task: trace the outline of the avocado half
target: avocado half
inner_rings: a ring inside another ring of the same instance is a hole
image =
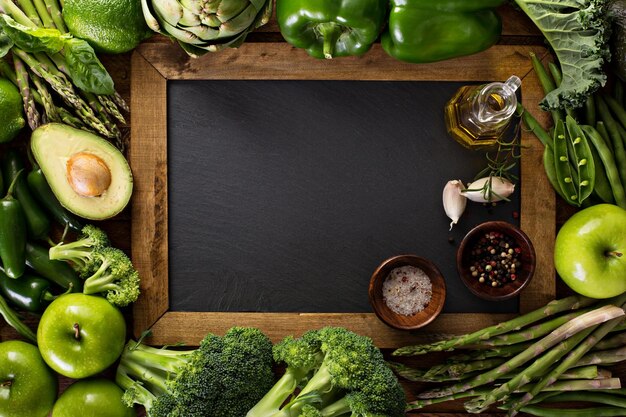
[[[51,123],[38,127],[31,136],[31,146],[32,152],[44,175],[56,197],[65,208],[75,214],[84,218],[94,220],[103,220],[114,216],[122,211],[128,203],[132,194],[133,184],[131,169],[122,153],[108,141],[94,134],[59,123]]]

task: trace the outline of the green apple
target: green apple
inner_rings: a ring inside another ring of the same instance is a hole
[[[136,414],[133,408],[130,408],[123,404],[121,399],[123,392],[116,384],[109,380],[105,379],[91,379],[77,382],[73,384],[62,394],[54,405],[51,417],[135,417]]]
[[[65,376],[76,379],[92,376],[104,370],[113,364],[121,354],[125,343],[125,321],[120,311],[105,299],[97,296],[91,296],[80,293],[74,293],[61,296],[52,302],[45,311],[41,318],[38,329],[37,338],[40,351],[45,361],[52,369]]]
[[[47,416],[54,403],[57,393],[57,378],[44,362],[37,347],[23,341],[7,341],[0,344],[0,417],[43,417]]]
[[[620,294],[626,291],[626,210],[614,205],[606,204],[601,204],[584,209],[572,216],[562,227],[558,234],[555,245],[555,264],[557,271],[565,283],[575,291],[583,295],[594,298],[609,298]]]

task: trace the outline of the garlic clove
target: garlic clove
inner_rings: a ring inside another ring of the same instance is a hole
[[[447,182],[443,190],[443,195],[442,197],[444,210],[447,216],[451,219],[450,227],[449,231],[456,224],[463,213],[466,206],[467,200],[462,193],[465,188],[461,180],[452,180]]]
[[[509,197],[514,191],[516,185],[504,178],[492,176],[494,177],[485,177],[472,182],[467,189],[462,191],[462,194],[469,200],[480,203],[487,203],[500,201]],[[491,182],[490,185],[487,183]]]

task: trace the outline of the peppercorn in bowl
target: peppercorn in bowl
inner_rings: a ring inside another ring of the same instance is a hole
[[[456,259],[458,272],[461,279],[471,292],[481,298],[492,301],[509,299],[519,294],[528,284],[534,275],[536,260],[534,248],[528,236],[519,228],[509,223],[500,221],[491,221],[480,224],[469,231],[462,241],[457,251]]]

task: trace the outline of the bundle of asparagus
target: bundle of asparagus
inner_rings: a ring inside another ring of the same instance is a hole
[[[389,363],[398,375],[412,381],[431,382],[452,382],[452,384],[418,393],[417,400],[409,404],[408,410],[413,410],[437,403],[466,398],[465,407],[468,412],[480,413],[493,406],[508,410],[508,415],[512,417],[520,411],[539,416],[572,416],[581,417],[626,416],[626,392],[622,390],[619,378],[613,378],[611,372],[601,367],[626,360],[626,293],[608,300],[595,300],[579,295],[553,301],[544,307],[509,321],[468,334],[449,338],[432,344],[402,347],[394,352],[393,356],[411,356],[435,352],[467,349],[450,357],[444,363],[427,369],[415,369],[399,363]],[[540,407],[535,404],[558,401],[575,401],[596,402],[604,406],[589,409],[568,410]]]
[[[113,87],[113,81],[97,58],[92,48],[84,41],[71,37],[63,21],[58,0],[17,0],[18,5],[11,0],[0,0],[0,74],[12,81],[20,90],[28,123],[33,130],[43,123],[52,122],[61,122],[77,128],[88,130],[113,140],[121,148],[121,135],[115,121],[126,124],[120,109],[128,112],[128,106]]]

